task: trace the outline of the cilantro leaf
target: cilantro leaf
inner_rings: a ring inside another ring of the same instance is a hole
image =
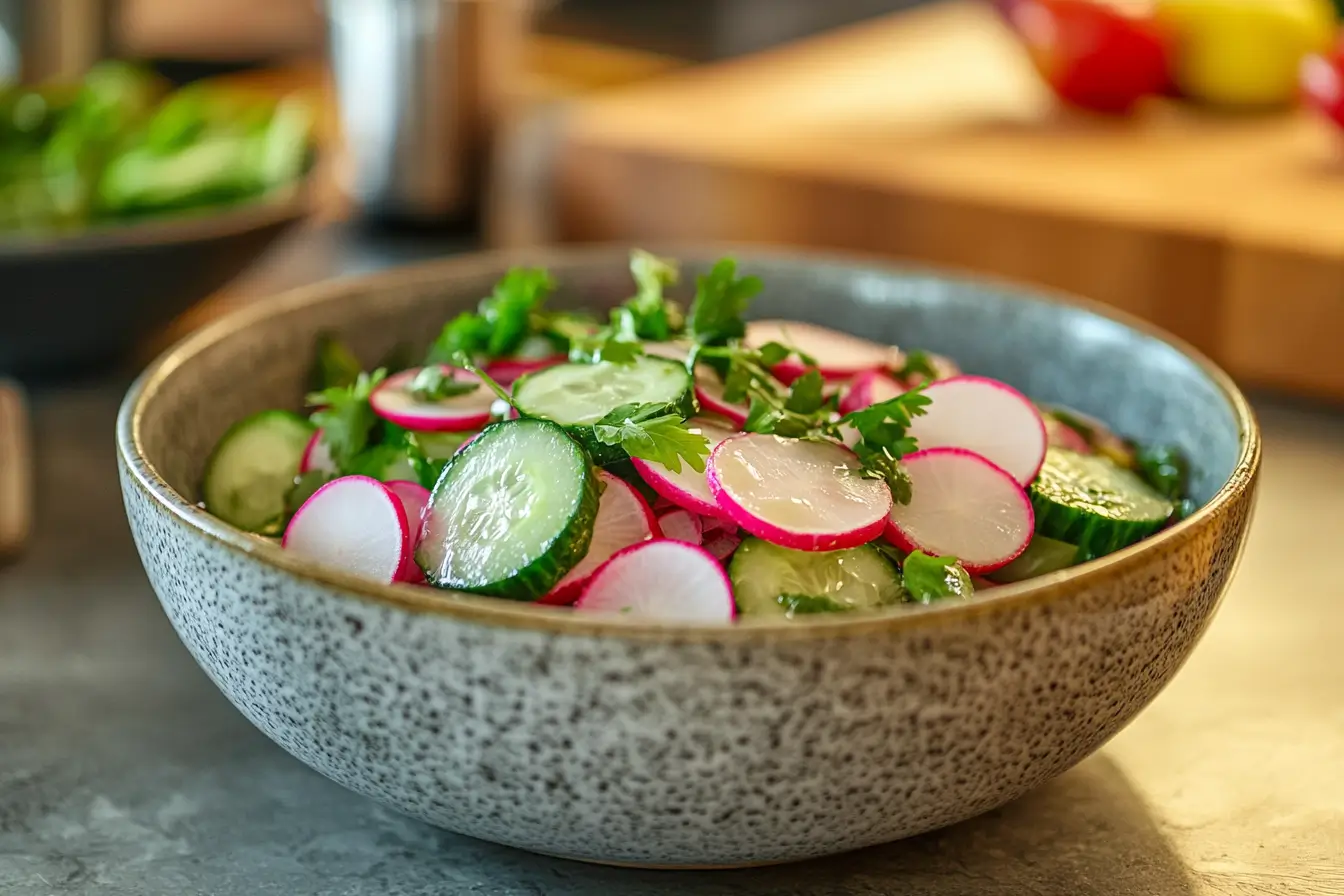
[[[684,325],[684,318],[679,307],[663,296],[664,287],[674,285],[679,277],[679,270],[675,261],[658,257],[639,248],[631,252],[630,269],[637,286],[637,294],[623,305],[623,310],[628,319],[628,326],[636,338],[654,341],[669,341]]]
[[[826,402],[823,392],[824,384],[821,374],[815,368],[809,370],[791,384],[789,395],[785,405],[786,409],[795,413],[805,415],[816,414]]]
[[[447,373],[443,366],[435,364],[422,368],[411,381],[408,391],[417,401],[430,402],[468,394],[480,388],[480,383],[454,379],[450,368]]]
[[[736,260],[728,257],[717,262],[708,274],[698,277],[696,294],[689,313],[688,327],[693,340],[704,345],[717,345],[745,335],[745,324],[742,318],[752,300],[762,289],[762,281],[755,276],[737,277]]]
[[[695,472],[704,472],[709,442],[701,435],[691,432],[670,405],[657,403],[644,404],[630,403],[614,409],[592,426],[597,440],[606,445],[620,445],[629,455],[662,465],[674,473],[680,472],[683,459]]]
[[[467,371],[475,376],[501,400],[514,409],[518,409],[512,398],[511,394],[497,381],[483,370],[465,353],[460,352],[452,358],[452,363],[456,366]]]
[[[571,343],[569,358],[572,363],[597,363],[603,361],[620,364],[632,363],[645,352],[637,338],[616,332],[610,327],[589,336],[581,338]]]
[[[355,381],[362,369],[360,362],[349,348],[340,339],[330,332],[322,332],[317,336],[313,366],[309,374],[310,388],[316,390],[347,387]]]
[[[494,286],[491,296],[480,301],[476,312],[463,312],[447,323],[433,344],[427,357],[427,363],[445,363],[461,351],[473,358],[507,356],[517,349],[532,331],[533,318],[555,285],[549,273],[541,268],[511,268]]]
[[[369,398],[373,390],[386,377],[386,371],[381,368],[370,374],[361,372],[349,387],[335,387],[312,393],[307,396],[307,404],[320,408],[311,415],[312,422],[323,430],[323,439],[338,467],[344,470],[369,443],[371,434],[378,420],[369,403]]]
[[[927,604],[946,597],[970,597],[975,591],[969,575],[955,556],[932,556],[916,550],[906,557],[902,566],[903,583],[911,601]]]
[[[837,435],[839,429],[850,425],[860,434],[860,441],[853,447],[864,466],[865,475],[887,481],[897,503],[908,503],[910,496],[910,486],[908,478],[899,464],[901,457],[917,450],[917,443],[906,432],[913,418],[924,414],[930,402],[919,387],[889,400],[847,414],[834,424],[833,430]]]

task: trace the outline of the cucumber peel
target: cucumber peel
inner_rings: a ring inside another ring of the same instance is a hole
[[[874,609],[901,603],[904,593],[899,574],[882,553],[871,545],[826,552],[792,550],[750,536],[743,541],[734,554],[729,569],[739,613],[745,616],[786,617],[816,613]]]
[[[243,530],[268,535],[277,535],[283,530],[287,517],[288,496],[295,484],[303,454],[316,429],[312,423],[297,414],[280,410],[269,410],[254,414],[234,424],[219,441],[206,462],[201,488],[203,502],[210,513]]]
[[[1134,543],[1160,529],[1172,515],[1175,505],[1133,473],[1098,455],[1087,455],[1051,446],[1037,478],[1032,484],[1029,492],[1035,513],[1037,534],[1078,546],[1077,563],[1108,554]]]

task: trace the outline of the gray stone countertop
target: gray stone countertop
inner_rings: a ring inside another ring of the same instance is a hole
[[[38,391],[34,397],[38,505],[35,538],[18,562],[0,569],[0,895],[269,896],[417,896],[421,894],[611,894],[876,896],[880,894],[1087,896],[1231,896],[1344,894],[1344,588],[1332,562],[1344,543],[1344,417],[1262,401],[1268,458],[1258,518],[1241,572],[1209,634],[1180,676],[1143,715],[1096,756],[1014,804],[967,823],[905,842],[802,865],[732,872],[645,872],[596,867],[540,857],[431,829],[352,794],[303,767],[251,727],[198,670],[161,613],[131,543],[118,494],[111,434],[125,377]]]

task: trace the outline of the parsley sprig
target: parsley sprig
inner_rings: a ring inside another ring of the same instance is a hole
[[[323,431],[323,440],[337,465],[344,469],[367,447],[378,419],[369,402],[370,395],[386,376],[386,369],[380,368],[371,373],[360,372],[353,383],[344,387],[334,387],[311,393],[305,399],[309,406],[319,408],[311,416],[313,423]]]
[[[444,366],[432,364],[422,368],[411,381],[407,391],[418,401],[431,402],[472,393],[481,387],[478,382],[455,379],[450,368],[445,372]]]
[[[447,363],[459,352],[464,352],[474,360],[509,356],[533,333],[533,317],[538,314],[556,284],[548,271],[540,268],[511,268],[494,287],[491,296],[481,300],[476,312],[463,312],[447,323],[430,349],[427,359],[428,364]]]
[[[756,276],[738,277],[736,261],[729,256],[717,262],[708,273],[697,278],[697,290],[687,319],[687,331],[695,343],[706,346],[727,344],[729,340],[738,339],[745,335],[745,323],[743,317],[751,302],[763,289],[762,281]]]
[[[969,575],[956,556],[932,556],[919,551],[914,551],[904,558],[901,564],[904,587],[911,601],[928,604],[936,600],[951,597],[970,597],[975,590]]]

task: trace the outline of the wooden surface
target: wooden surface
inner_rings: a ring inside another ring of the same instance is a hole
[[[23,546],[30,532],[32,517],[32,468],[30,427],[25,399],[18,385],[0,378],[0,561],[18,552]]]
[[[1157,100],[1134,121],[1102,120],[1060,111],[1013,39],[982,2],[954,1],[882,19],[745,59],[680,72],[576,102],[556,138],[552,211],[555,237],[572,240],[681,238],[761,241],[875,252],[1030,281],[1087,295],[1143,315],[1201,346],[1245,381],[1344,398],[1344,356],[1335,349],[1344,325],[1344,154],[1338,134],[1304,112],[1261,117],[1224,117]]]

